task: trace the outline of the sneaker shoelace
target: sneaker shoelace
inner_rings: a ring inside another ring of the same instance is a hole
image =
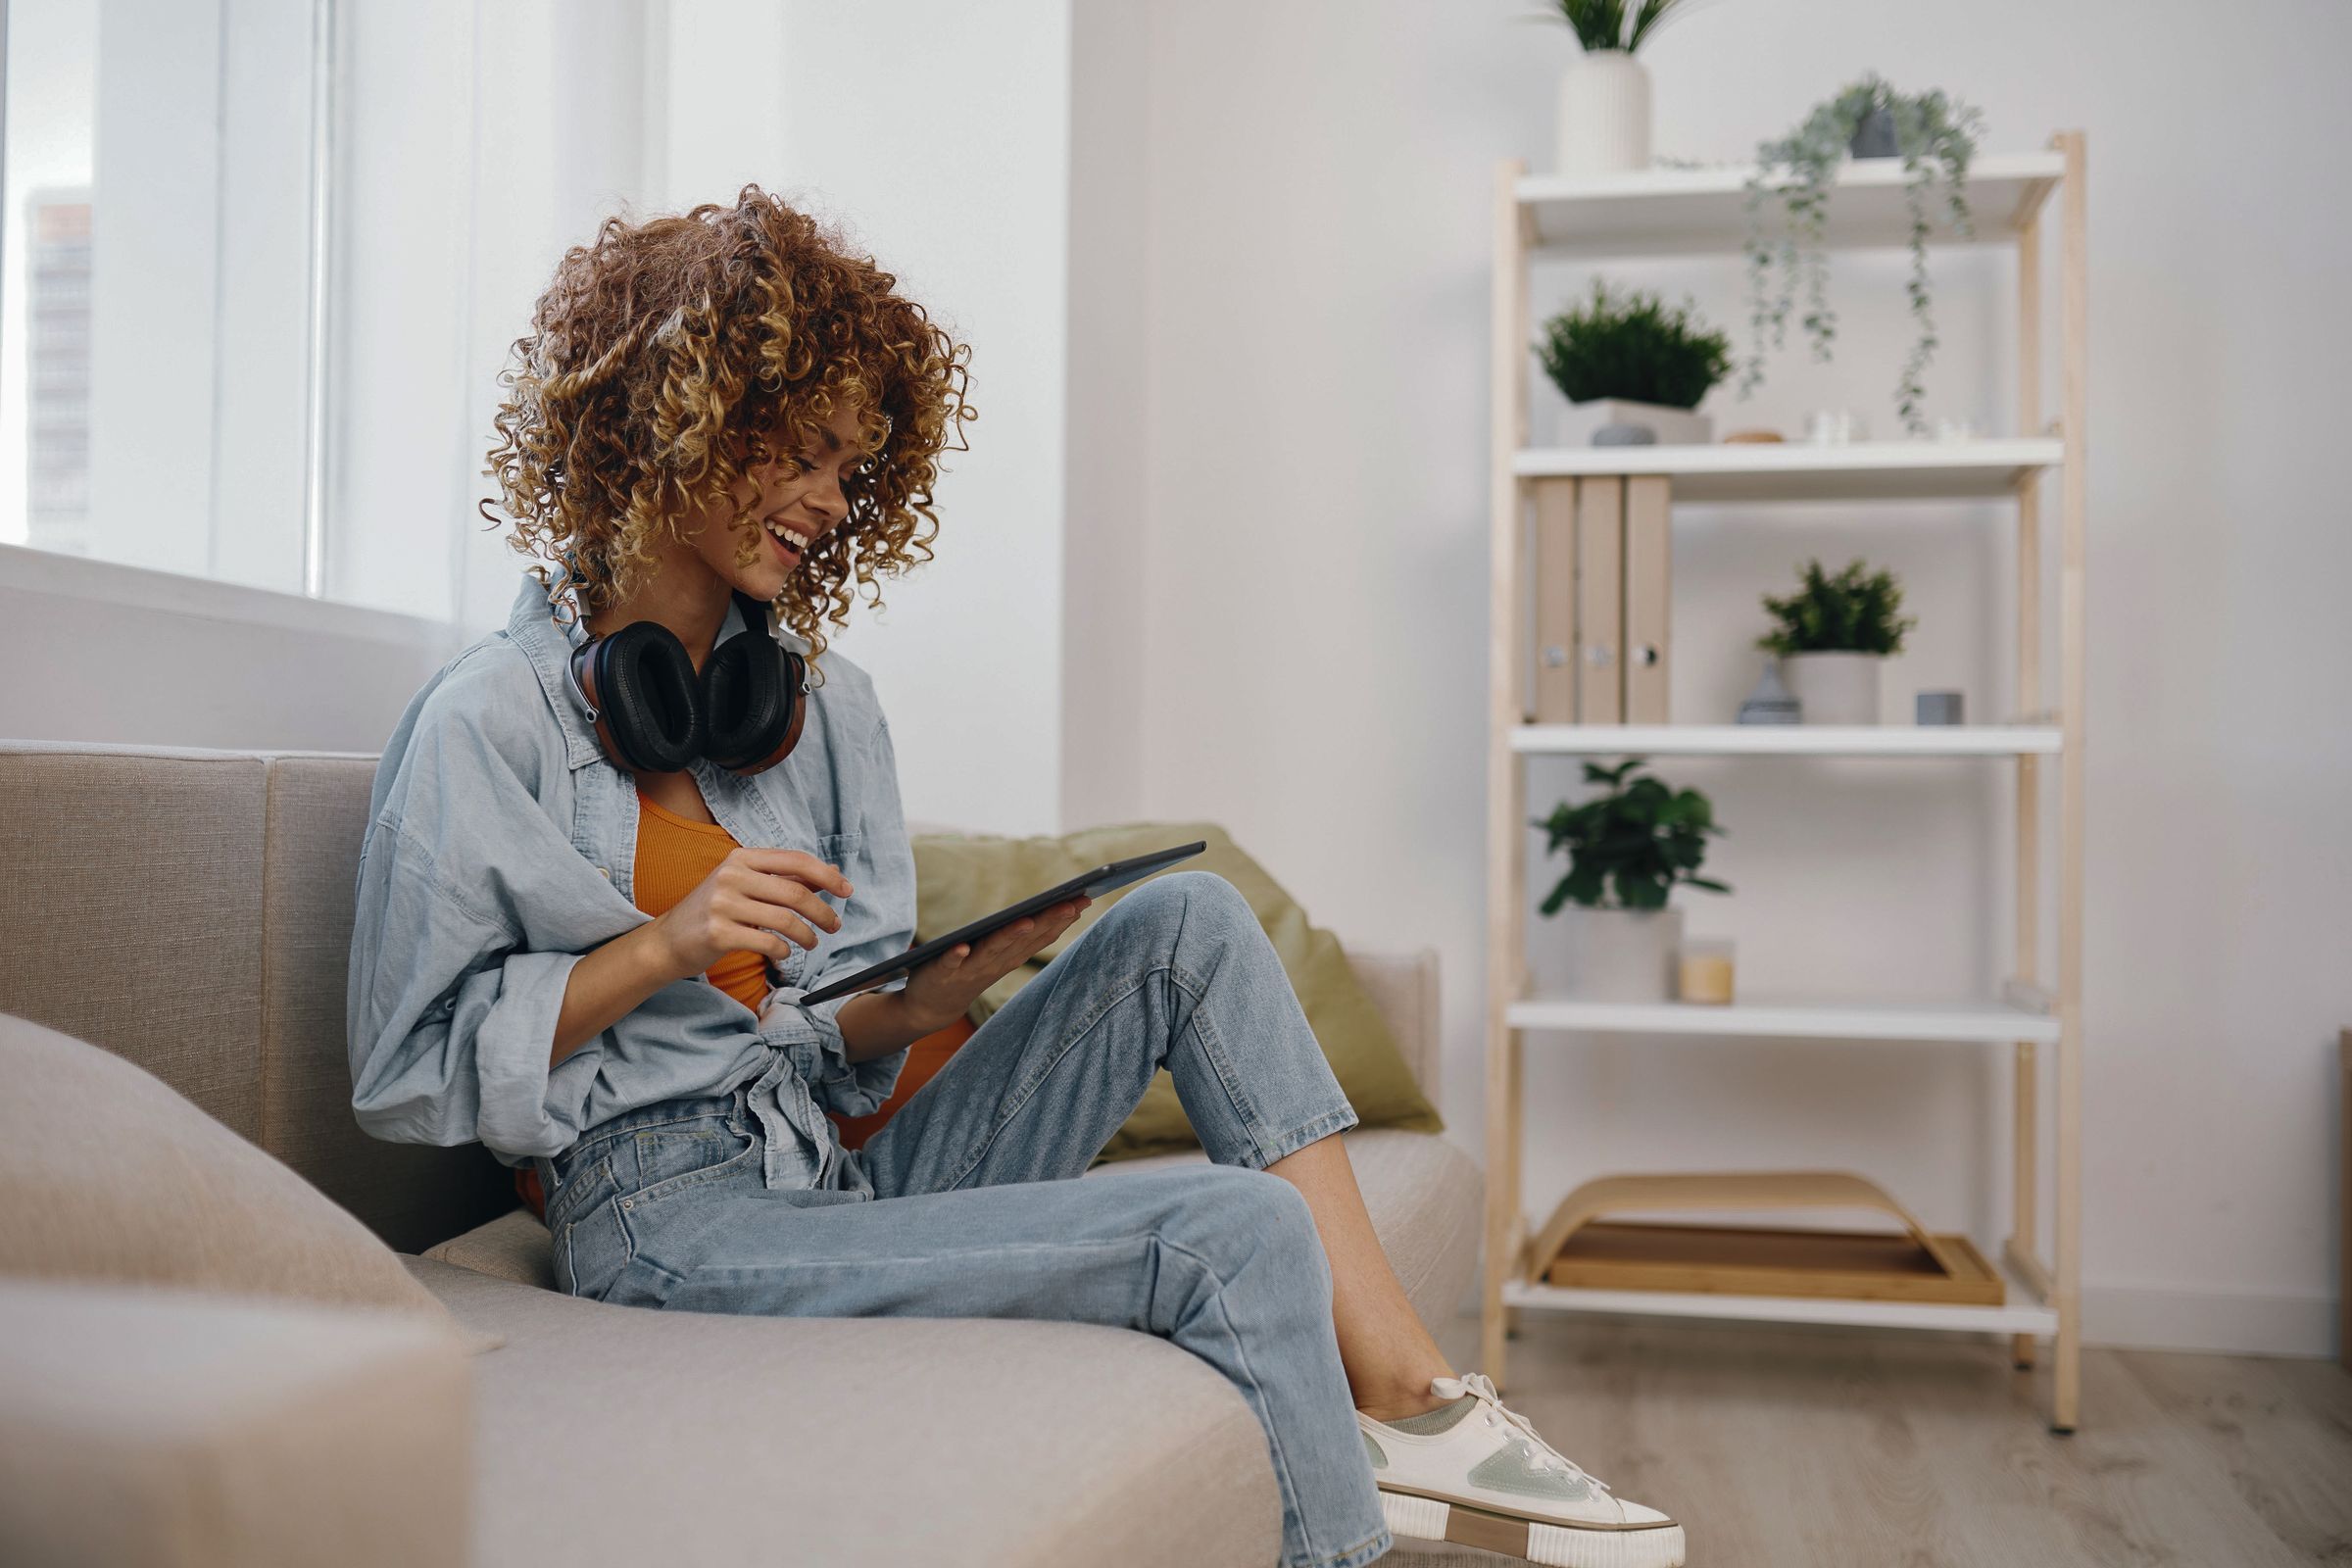
[[[1557,1452],[1526,1418],[1502,1403],[1490,1378],[1478,1372],[1459,1378],[1434,1378],[1431,1390],[1441,1397],[1451,1400],[1469,1394],[1481,1401],[1481,1418],[1490,1426],[1505,1424],[1523,1434],[1547,1468],[1555,1468],[1570,1479],[1580,1477],[1604,1494],[1609,1492],[1608,1486]]]

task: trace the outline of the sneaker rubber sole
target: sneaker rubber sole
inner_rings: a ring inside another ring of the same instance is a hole
[[[1549,1568],[1683,1568],[1685,1557],[1684,1532],[1678,1524],[1640,1529],[1585,1529],[1547,1524],[1429,1497],[1384,1491],[1380,1493],[1386,1520],[1394,1536],[1461,1544],[1523,1559]]]

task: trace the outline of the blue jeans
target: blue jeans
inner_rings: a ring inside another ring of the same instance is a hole
[[[574,1294],[628,1304],[759,1315],[1051,1318],[1158,1334],[1209,1363],[1239,1389],[1265,1430],[1282,1503],[1284,1568],[1355,1568],[1391,1546],[1334,1336],[1329,1266],[1304,1199],[1263,1166],[1355,1123],[1272,948],[1242,896],[1220,876],[1193,870],[1160,876],[1118,901],[1004,1006],[857,1153],[848,1190],[765,1188],[759,1125],[736,1093],[653,1105],[598,1125],[562,1155],[541,1162],[558,1277]],[[1213,1164],[1078,1178],[1132,1110],[1164,1065]]]

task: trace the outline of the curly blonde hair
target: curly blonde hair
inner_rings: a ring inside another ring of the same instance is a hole
[[[846,626],[856,579],[881,605],[877,574],[897,575],[933,556],[935,459],[974,411],[965,403],[968,350],[893,290],[897,280],[805,214],[748,183],[732,207],[710,204],[639,222],[608,218],[590,245],[568,249],[533,311],[531,332],[515,341],[486,470],[503,495],[477,507],[495,525],[494,503],[513,519],[510,542],[544,584],[554,564],[564,564],[589,612],[634,593],[651,565],[651,543],[681,538],[681,523],[705,511],[722,514],[746,470],[776,459],[766,437],[780,428],[812,447],[844,403],[858,405],[865,457],[845,482],[848,516],[806,553],[776,606],[785,623],[822,654],[825,624]],[[759,522],[746,513],[732,518],[743,564],[759,549]]]

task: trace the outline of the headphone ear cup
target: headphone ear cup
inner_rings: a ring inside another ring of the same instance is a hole
[[[693,662],[677,637],[659,622],[649,620],[631,623],[588,650],[598,700],[615,762],[629,771],[673,772],[683,768],[704,752],[708,731]]]
[[[749,633],[728,639],[707,660],[703,675],[703,708],[708,723],[707,753],[712,761],[739,773],[754,774],[779,763],[797,743],[806,716],[802,661],[763,635]]]

